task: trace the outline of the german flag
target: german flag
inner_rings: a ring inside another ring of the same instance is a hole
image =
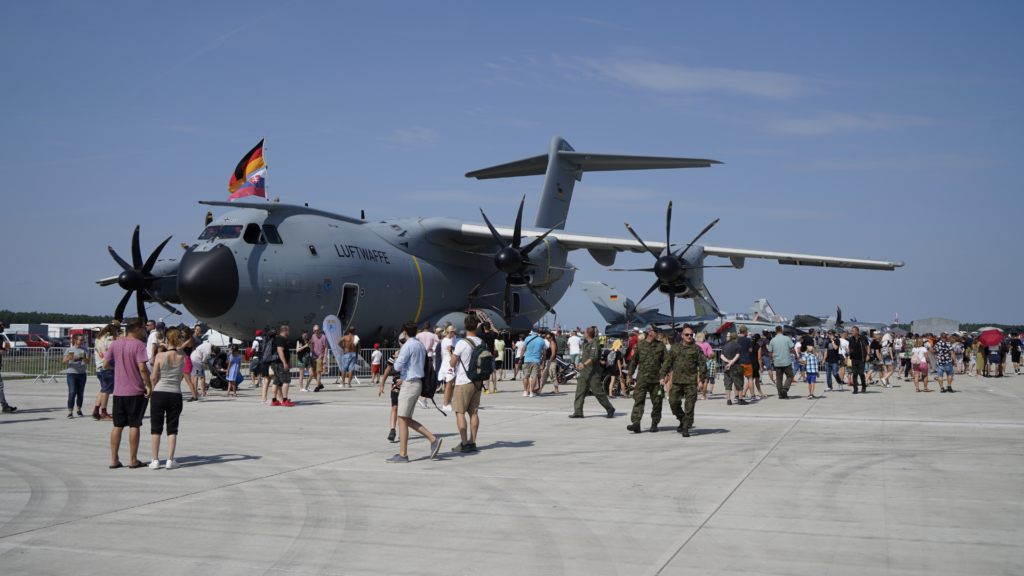
[[[610,298],[610,300],[614,301],[618,299],[618,296],[616,295],[611,295]]]
[[[229,192],[233,194],[244,184],[246,183],[248,175],[266,166],[263,157],[264,138],[249,152],[242,158],[236,167],[229,181]]]

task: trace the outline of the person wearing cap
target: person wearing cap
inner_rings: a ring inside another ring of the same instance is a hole
[[[636,382],[633,392],[634,406],[631,413],[631,422],[626,429],[637,434],[641,432],[641,422],[645,408],[646,396],[650,394],[652,403],[651,422],[650,432],[657,432],[661,416],[664,397],[664,389],[660,382],[660,372],[666,352],[665,346],[658,341],[653,326],[649,325],[645,328],[645,338],[637,343],[628,367],[628,373],[637,372]]]

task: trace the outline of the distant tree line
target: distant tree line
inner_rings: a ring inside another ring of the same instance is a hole
[[[48,324],[52,323],[63,324],[83,324],[87,323],[106,324],[110,322],[113,318],[112,316],[98,316],[79,314],[71,314],[36,312],[15,312],[4,309],[0,311],[0,321],[3,321],[6,326],[13,324]]]

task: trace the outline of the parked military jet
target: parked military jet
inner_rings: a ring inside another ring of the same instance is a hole
[[[667,251],[668,243],[564,231],[574,188],[585,172],[706,167],[720,163],[715,160],[578,153],[562,138],[555,136],[547,153],[465,174],[470,178],[483,179],[545,175],[532,228],[522,227],[522,204],[513,226],[494,226],[482,212],[483,222],[438,217],[367,220],[302,206],[244,198],[235,202],[204,201],[200,204],[230,209],[212,220],[179,260],[158,260],[167,239],[143,262],[137,234],[133,236],[131,265],[109,250],[123,270],[119,276],[98,281],[102,286],[116,283],[128,292],[115,310],[119,318],[132,294],[136,295],[139,316],[145,317],[145,302],[153,301],[173,311],[172,303],[180,303],[197,318],[224,334],[243,340],[251,340],[256,330],[272,324],[313,325],[329,314],[337,315],[344,326],[354,325],[359,336],[367,338],[380,326],[398,328],[404,321],[458,322],[468,311],[483,311],[497,327],[529,328],[561,299],[573,280],[574,268],[568,260],[569,252],[585,248],[601,265],[612,266],[618,252]],[[742,251],[736,253],[698,245],[679,253],[678,262],[690,266],[685,274],[673,276],[677,296],[697,295],[703,286],[701,271],[693,266],[709,254],[731,257],[733,267],[741,267],[744,257],[774,258],[787,263],[890,269],[901,263]]]

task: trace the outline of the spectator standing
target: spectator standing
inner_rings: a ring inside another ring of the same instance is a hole
[[[270,406],[281,406],[294,407],[288,396],[291,377],[290,372],[291,368],[289,360],[290,350],[288,339],[290,332],[290,325],[281,325],[277,331],[277,335],[273,340],[272,345],[275,353],[272,357],[271,368],[274,374],[273,379],[273,399]],[[279,393],[281,400],[277,400]]]
[[[755,333],[751,339],[751,349],[750,354],[752,369],[751,381],[753,386],[750,390],[751,398],[755,398],[755,387],[756,389],[756,399],[764,399],[765,397],[760,387],[761,379],[761,374],[765,368],[762,364],[761,348],[761,335]]]
[[[913,366],[915,388],[917,392],[931,392],[928,388],[928,382],[929,364],[928,359],[929,353],[928,348],[924,346],[924,342],[922,338],[917,338],[912,349],[911,362]],[[924,389],[922,390],[920,386],[920,380],[923,380]]]
[[[939,340],[934,343],[931,352],[934,356],[937,369],[937,380],[941,393],[954,392],[951,386],[953,378],[953,349],[952,345],[948,340],[948,333],[942,332]],[[945,388],[943,380],[945,376]]]
[[[495,351],[494,356],[496,364],[496,381],[493,382],[493,388],[492,393],[497,393],[497,381],[501,381],[504,377],[505,355],[505,343],[502,337],[498,337],[495,341]]]
[[[700,332],[695,334],[696,345],[701,349],[705,356],[708,372],[706,380],[699,382],[698,388],[701,393],[700,400],[708,400],[708,394],[713,394],[713,387],[717,369],[716,353],[711,346],[706,340],[707,336],[707,332]],[[666,344],[666,351],[671,350],[670,346]],[[667,343],[667,337],[664,341]]]
[[[742,324],[739,328],[739,338],[735,341],[739,347],[739,364],[745,381],[742,390],[739,395],[739,399],[743,399],[749,393],[750,397],[754,398],[753,379],[753,361],[752,356],[754,351],[752,339],[748,335],[748,327]]]
[[[438,379],[443,389],[444,404],[443,409],[451,412],[454,393],[454,386],[455,374],[454,370],[451,366],[451,356],[457,341],[455,325],[449,325],[445,328],[444,337],[440,343],[441,351],[441,363],[438,371]],[[421,407],[423,403],[421,400]]]
[[[147,337],[146,329],[141,319],[133,318],[126,323],[126,336],[114,341],[107,352],[104,368],[115,370],[115,385],[113,401],[113,428],[110,439],[111,455],[110,469],[122,468],[118,455],[123,429],[129,427],[130,468],[139,468],[145,465],[137,459],[141,425],[153,387],[151,382],[145,341]]]
[[[541,394],[545,385],[552,380],[554,387],[554,393],[559,393],[557,377],[557,362],[556,360],[558,348],[557,342],[554,336],[550,333],[545,336],[546,346],[542,353],[542,357],[540,385],[538,386],[537,395]]]
[[[866,393],[866,382],[864,370],[866,361],[869,357],[870,351],[870,346],[865,337],[860,334],[859,328],[853,327],[851,333],[851,338],[849,344],[849,357],[852,362],[851,385],[853,388],[853,394],[857,394],[857,380],[859,379],[861,383],[861,391]]]
[[[520,335],[514,346],[513,357],[513,366],[514,372],[513,377],[513,381],[518,379],[518,372],[522,369],[524,352],[525,352],[525,335]]]
[[[166,341],[167,351],[158,353],[154,360],[153,378],[155,382],[151,396],[151,438],[153,459],[149,465],[151,469],[160,469],[159,452],[160,439],[164,431],[165,422],[168,441],[168,458],[164,467],[169,470],[179,468],[179,464],[174,459],[179,421],[183,406],[181,387],[186,356],[180,349],[182,344],[180,331],[175,328],[166,332]],[[241,358],[237,345],[233,345],[231,352],[237,360],[232,366],[240,366]],[[229,392],[233,385],[229,371]]]
[[[805,380],[808,384],[809,388],[809,392],[808,399],[814,399],[814,389],[817,377],[818,369],[818,359],[813,346],[808,345],[804,347],[805,351],[798,360],[804,367],[806,376]]]
[[[374,349],[371,355],[371,383],[383,382],[382,380],[381,369],[383,354],[380,350],[380,343],[374,343]]]
[[[531,330],[530,334],[524,339],[523,360],[524,364],[523,371],[523,375],[524,397],[533,397],[537,394],[533,391],[539,386],[541,375],[540,364],[543,358],[543,352],[546,346],[544,340],[535,330]]]
[[[146,343],[146,350],[150,367],[152,367],[152,361],[159,345],[159,337],[156,331],[157,327],[157,323],[153,320],[148,320],[146,323],[146,330],[147,334]]]
[[[557,348],[556,355],[559,357],[563,357],[566,353],[567,338],[563,334],[560,330],[556,330],[554,336],[554,340],[557,344]]]
[[[342,383],[338,387],[347,387],[351,388],[351,383],[354,376],[354,371],[356,367],[360,350],[360,345],[355,334],[355,326],[350,326],[346,335],[339,339],[338,344],[343,353],[341,367],[341,373]],[[429,335],[433,338],[433,333]]]
[[[964,346],[962,340],[959,336],[955,335],[950,337],[953,348],[954,360],[954,374],[964,374]]]
[[[394,369],[394,364],[400,352],[396,349],[387,361],[387,365],[381,377],[378,397],[383,393],[385,383],[390,374],[392,378],[391,393],[390,431],[388,437],[388,442],[393,442],[396,436],[397,416],[400,384],[399,381],[400,374]]]
[[[581,348],[583,341],[576,331],[573,331],[567,341],[568,351],[570,357],[570,361],[574,366],[580,363]]]
[[[744,391],[744,370],[739,363],[741,358],[741,348],[737,340],[735,331],[727,334],[727,342],[722,349],[722,356],[724,364],[722,370],[727,399],[727,405],[731,406],[733,403],[731,397],[734,390],[737,400],[737,404],[744,405],[748,403],[743,399]]]
[[[265,342],[262,330],[257,330],[252,345],[252,359],[250,363],[250,378],[252,382],[252,386],[256,388],[264,388],[263,384],[264,372],[262,362],[262,358],[265,346]],[[190,353],[186,347],[186,353]],[[187,366],[185,370],[190,371]],[[186,378],[187,382],[190,379]]]
[[[237,387],[244,378],[241,372],[241,363],[242,359],[240,350],[238,344],[232,344],[230,350],[228,357],[228,369],[226,379],[228,383],[228,387],[225,396],[230,397],[233,395],[237,398]]]
[[[791,339],[783,334],[783,330],[782,326],[776,326],[776,334],[771,341],[769,347],[776,376],[776,383],[779,399],[788,399],[788,392],[793,380],[792,352],[794,345]]]
[[[321,380],[324,369],[324,365],[329,344],[327,338],[321,330],[319,325],[315,325],[313,329],[313,334],[310,340],[311,345],[313,369],[316,381],[316,385],[313,390],[314,393],[324,388]],[[381,335],[384,331],[381,327]]]
[[[412,418],[419,397],[422,391],[422,380],[425,374],[424,370],[427,359],[426,350],[422,342],[415,338],[417,329],[416,322],[405,322],[403,329],[406,340],[393,367],[401,373],[398,383],[400,389],[397,413],[399,430],[400,452],[386,461],[390,463],[409,463],[407,450],[409,429],[413,429],[427,438],[430,443],[430,460],[434,459],[439,451],[442,442],[427,429]]]
[[[843,330],[839,340],[840,368],[839,366],[841,384],[846,380],[845,376],[848,368],[852,369],[852,363],[849,358],[849,345],[848,332]]]
[[[893,339],[891,334],[884,334],[881,339],[881,357],[884,371],[882,377],[882,381],[887,388],[893,388],[889,380],[894,372],[894,348]]]
[[[1017,333],[1013,331],[1010,335],[1010,339],[1008,343],[1011,359],[1015,374],[1019,375],[1021,362],[1022,348],[1022,341]]]
[[[771,337],[768,331],[762,331],[759,354],[761,358],[761,372],[769,375],[770,380],[774,385],[775,379],[774,371],[771,362],[771,356],[768,348],[770,343]]]
[[[496,382],[497,376],[496,361],[498,357],[496,347],[496,342],[498,339],[498,334],[489,322],[484,321],[480,321],[477,331],[477,336],[487,345],[488,349],[492,356],[491,363],[491,376],[490,383],[496,390]],[[489,391],[485,382],[484,391],[489,392]]]
[[[596,327],[588,327],[585,332],[586,342],[581,350],[581,363],[576,366],[580,373],[577,382],[574,403],[574,411],[569,418],[583,418],[583,406],[587,391],[593,394],[597,401],[607,412],[607,418],[614,418],[614,407],[609,401],[601,382],[602,372],[600,364],[601,354],[601,345],[597,337]]]
[[[300,379],[299,383],[301,392],[309,392],[308,386],[314,379],[312,374],[307,373],[312,363],[311,358],[312,350],[309,335],[306,330],[301,330],[298,341],[296,343],[296,366],[299,370]],[[308,381],[304,380],[308,374]]]
[[[468,373],[475,347],[486,346],[486,342],[476,335],[481,323],[475,315],[467,315],[464,321],[466,336],[455,345],[449,364],[455,373],[453,406],[456,414],[457,424],[461,442],[451,450],[457,453],[468,453],[477,451],[476,442],[478,437],[479,421],[478,411],[482,388],[487,384],[485,381],[475,382],[471,380]]]
[[[107,411],[109,395],[113,393],[114,387],[114,371],[104,369],[104,359],[111,343],[119,336],[120,330],[119,324],[111,323],[104,327],[98,334],[94,347],[94,356],[96,364],[96,373],[100,383],[100,390],[95,403],[92,418],[96,420],[112,420],[112,416]]]
[[[86,365],[91,360],[87,350],[83,346],[84,338],[80,333],[71,337],[71,346],[66,350],[61,363],[67,367],[66,378],[68,389],[68,419],[74,419],[73,409],[77,404],[77,414],[80,418],[84,415],[82,411],[87,374]]]
[[[839,363],[841,359],[839,351],[839,342],[834,332],[830,330],[827,335],[825,357],[826,378],[827,388],[829,391],[833,390],[833,377],[835,377],[838,385],[838,391],[843,391],[843,381],[839,375]]]
[[[427,357],[433,359],[436,345],[439,340],[432,330],[430,322],[424,322],[422,331],[415,335],[415,337],[424,347],[427,353]]]
[[[672,385],[669,391],[669,407],[680,422],[677,430],[684,437],[690,437],[689,430],[693,425],[698,383],[707,378],[707,370],[701,349],[694,344],[694,333],[690,324],[685,324],[680,334],[682,342],[673,345],[666,357],[659,374],[663,382],[672,373]],[[685,397],[685,408],[682,403]]]
[[[2,377],[3,357],[8,351],[7,345],[5,342],[0,348],[0,409],[2,409],[2,413],[12,413],[16,411],[18,407],[11,406],[7,403],[4,392],[4,385]],[[4,332],[4,325],[2,321],[0,321],[0,333]]]

